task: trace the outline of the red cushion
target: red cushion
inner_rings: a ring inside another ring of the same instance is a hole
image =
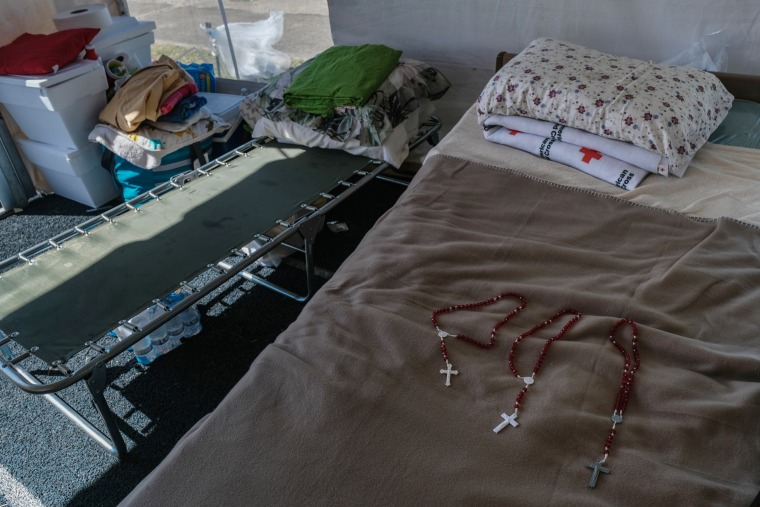
[[[9,44],[0,48],[0,74],[6,75],[11,74],[32,75],[47,74],[55,72],[61,67],[75,60],[78,55],[92,40],[101,29],[95,28],[75,28],[48,34],[34,34],[24,33]]]

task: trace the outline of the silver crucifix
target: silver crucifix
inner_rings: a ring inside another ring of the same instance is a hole
[[[517,427],[518,425],[517,420],[516,422],[517,416],[517,411],[511,415],[507,415],[506,413],[502,413],[501,416],[504,420],[501,422],[493,429],[494,433],[499,433],[503,429],[509,425],[513,427]]]
[[[600,473],[610,474],[610,470],[604,467],[602,461],[599,461],[592,464],[587,464],[586,467],[593,470],[591,478],[589,482],[589,487],[594,488],[596,485]]]
[[[458,371],[456,370],[452,370],[453,366],[452,364],[447,362],[447,368],[445,369],[441,369],[439,373],[444,374],[446,375],[445,387],[446,385],[447,387],[451,385],[451,375],[458,375]]]

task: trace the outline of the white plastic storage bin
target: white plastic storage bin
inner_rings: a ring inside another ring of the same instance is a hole
[[[0,76],[0,99],[14,120],[30,140],[70,149],[80,148],[89,145],[88,135],[97,123],[99,113],[107,104],[106,91],[108,85],[104,69],[100,61],[80,60],[64,67],[56,73],[38,76]]]
[[[202,92],[198,92],[197,95],[206,98],[207,102],[205,107],[214,114],[220,117],[226,122],[232,125],[236,123],[237,119],[241,117],[240,108],[240,104],[245,96],[231,94]]]
[[[118,196],[117,188],[109,172],[101,166],[101,155],[102,151],[99,144],[91,143],[82,148],[72,150],[53,146],[29,140],[18,140],[19,146],[24,154],[40,171],[45,177],[51,188],[55,193],[67,198],[95,208],[104,205]]]
[[[240,95],[203,92],[199,92],[198,95],[207,98],[207,103],[205,107],[231,125],[226,131],[218,133],[213,137],[212,157],[216,158],[223,155],[250,140],[250,135],[245,129],[244,123],[240,111],[240,104],[244,97]]]
[[[126,65],[131,71],[148,66],[151,62],[151,45],[155,42],[154,31],[157,25],[151,21],[138,21],[135,17],[125,16],[116,16],[111,18],[113,22],[108,26],[103,28],[93,40],[92,44],[100,58],[104,62],[121,54],[127,55]]]

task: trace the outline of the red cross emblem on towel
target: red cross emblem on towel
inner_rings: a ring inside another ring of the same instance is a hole
[[[584,147],[578,150],[584,154],[582,161],[589,164],[592,158],[598,160],[602,158],[602,154],[600,152]]]
[[[511,130],[510,128],[509,133],[510,135],[514,136],[520,133],[520,131],[515,130]]]

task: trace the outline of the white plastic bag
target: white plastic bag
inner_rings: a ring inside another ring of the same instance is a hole
[[[728,45],[721,30],[703,36],[692,44],[688,49],[669,59],[661,62],[670,65],[675,65],[689,67],[713,72],[726,70],[728,65],[727,60],[727,49]]]
[[[262,82],[287,70],[291,63],[289,55],[272,47],[282,38],[284,11],[272,11],[266,20],[252,22],[228,23],[240,79]],[[209,35],[214,39],[222,61],[230,75],[235,75],[232,56],[228,43],[224,25],[209,30]]]

